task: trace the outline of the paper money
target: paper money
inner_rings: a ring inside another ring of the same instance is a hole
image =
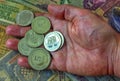
[[[78,7],[83,8],[83,1],[85,0],[61,0],[60,4],[67,4]]]
[[[104,4],[106,0],[84,0],[83,4],[84,6],[84,8],[92,10],[96,10],[98,8],[103,4]]]
[[[16,2],[26,6],[33,9],[34,10],[35,10],[43,12],[47,12],[47,8],[48,4],[60,4],[60,0],[13,0]]]
[[[69,76],[65,75],[65,73],[51,70],[48,70],[38,71],[31,69],[24,68],[17,65],[17,58],[21,55],[16,51],[10,51],[5,57],[0,60],[0,81],[73,81],[71,80],[70,80]]]
[[[5,27],[1,26],[0,27],[0,58],[3,57],[6,53],[10,51],[5,45],[7,39],[11,37],[9,36],[7,36],[5,32]]]
[[[15,24],[15,19],[18,12],[24,9],[28,9],[28,8],[22,5],[15,3],[11,1],[7,1],[3,0],[5,1],[0,1],[0,25],[6,26],[10,24]]]
[[[120,8],[120,0],[106,0],[106,1],[103,5],[98,8],[99,9],[95,11],[100,11],[102,12],[104,17],[108,17],[109,13],[111,13],[111,11],[115,6],[119,6]],[[97,13],[99,14],[101,12]]]
[[[65,73],[63,72],[57,72],[57,73],[51,76],[47,81],[72,81],[69,76],[65,75]]]
[[[111,10],[116,6],[120,6],[120,0],[84,0],[84,8],[91,9],[89,10],[96,11],[94,12],[101,16],[108,18],[109,14],[110,12],[111,14]]]
[[[17,14],[20,10],[27,9],[27,7],[8,1],[2,0],[0,0],[0,58],[1,58],[7,53],[10,51],[8,48],[6,48],[5,44],[7,39],[11,37],[7,35],[6,36],[5,29],[7,27],[4,27],[10,24],[15,24],[15,19]]]
[[[19,67],[17,64],[17,59],[20,55],[18,52],[12,51],[10,52],[3,58],[2,59],[0,62],[0,81],[39,81],[39,80],[41,77],[41,72],[30,69],[22,68],[24,67]],[[45,78],[49,75],[46,75],[42,78]],[[49,73],[45,71],[47,74]],[[50,71],[49,74],[50,75],[51,75]]]
[[[6,35],[5,34],[5,26],[9,24],[15,24],[15,17],[18,12],[24,9],[29,9],[35,11],[42,12],[46,12],[48,4],[52,3],[55,4],[60,4],[60,0],[0,0],[0,24],[4,26],[0,26],[0,57],[2,57],[0,61],[0,81],[51,81],[49,80],[56,81],[120,81],[120,79],[116,77],[112,76],[107,76],[95,77],[79,76],[68,73],[58,72],[50,70],[39,71],[31,70],[33,69],[28,69],[21,67],[18,66],[16,61],[17,59],[20,55],[19,53],[15,51],[11,51],[5,47],[5,41],[10,37]],[[98,14],[102,16],[107,17],[111,10],[114,6],[120,6],[120,2],[119,0],[92,0],[96,2],[92,3],[88,0],[90,7],[87,8],[94,11]],[[100,1],[103,1],[99,4],[98,6],[98,2]],[[85,3],[80,3],[83,4]],[[3,14],[4,13],[6,14]]]

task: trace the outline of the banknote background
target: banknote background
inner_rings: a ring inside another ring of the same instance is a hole
[[[5,43],[8,38],[12,38],[11,37],[5,34],[5,30],[7,25],[11,24],[15,24],[15,18],[18,12],[22,10],[27,9],[31,10],[34,12],[47,12],[47,8],[48,4],[68,4],[82,8],[90,9],[92,11],[103,17],[107,20],[108,18],[109,13],[111,13],[112,8],[114,8],[116,6],[120,7],[120,0],[0,0],[0,81],[120,81],[120,80],[118,77],[112,76],[107,76],[109,75],[104,76],[94,77],[82,76],[78,76],[71,74],[63,72],[55,71],[51,70],[37,71],[30,69],[22,68],[24,67],[19,67],[16,62],[17,58],[20,56],[19,52],[10,50],[5,47]]]

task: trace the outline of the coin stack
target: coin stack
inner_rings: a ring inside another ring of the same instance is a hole
[[[19,52],[23,55],[28,56],[28,62],[33,69],[38,70],[43,70],[47,68],[50,64],[51,60],[51,57],[50,52],[52,51],[56,51],[58,50],[63,46],[64,42],[64,37],[61,32],[57,31],[55,31],[49,32],[51,25],[50,20],[46,17],[42,16],[34,17],[34,14],[29,10],[24,10],[20,12],[19,12],[16,18],[16,24],[20,25],[21,26],[25,27],[29,25],[31,25],[32,29],[28,31],[25,35],[25,37],[20,40],[18,44],[18,48]],[[44,48],[40,46],[44,45]]]

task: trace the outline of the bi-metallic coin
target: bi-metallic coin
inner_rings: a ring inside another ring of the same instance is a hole
[[[62,40],[59,34],[55,32],[51,32],[49,33],[45,36],[44,43],[44,47],[49,51],[55,51],[59,49],[61,45],[62,41]]]

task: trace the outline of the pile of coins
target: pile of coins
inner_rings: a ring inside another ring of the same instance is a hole
[[[18,48],[19,52],[23,55],[28,56],[28,62],[33,69],[38,70],[43,70],[47,68],[50,64],[51,60],[51,56],[49,52],[54,51],[56,51],[62,47],[64,43],[64,37],[61,32],[57,31],[55,31],[49,32],[51,25],[51,24],[48,18],[43,16],[39,16],[34,18],[34,14],[30,11],[28,10],[24,10],[20,12],[19,12],[16,18],[16,24],[20,25],[21,26],[25,27],[29,25],[31,25],[32,29],[28,31],[25,35],[25,37],[20,40],[18,44]],[[45,48],[42,48],[41,45],[43,45],[43,43]]]

